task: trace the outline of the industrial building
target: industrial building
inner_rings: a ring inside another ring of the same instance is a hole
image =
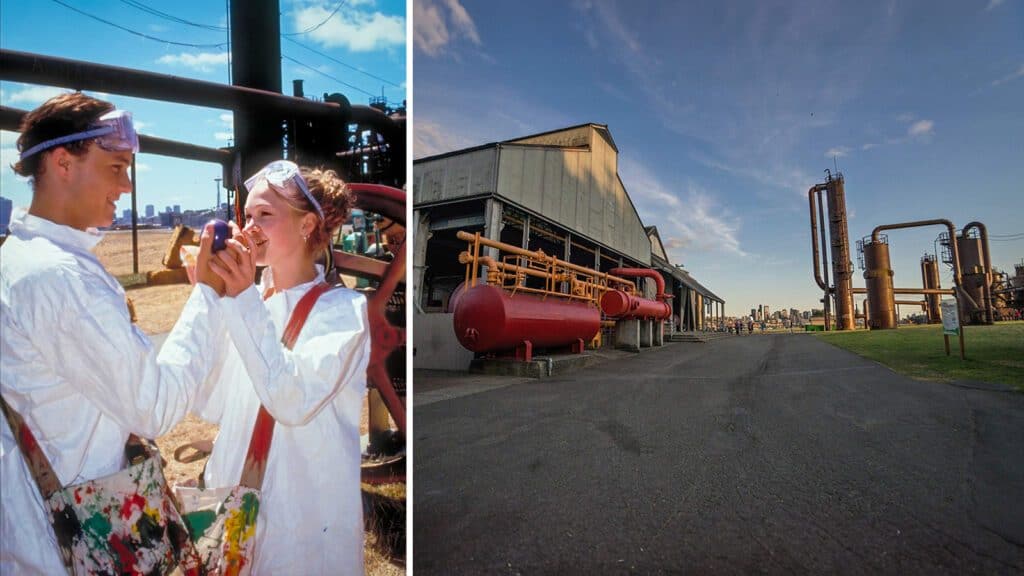
[[[714,328],[724,316],[724,301],[694,279],[687,271],[671,264],[655,227],[645,227],[617,172],[618,149],[607,126],[589,123],[414,160],[414,269],[416,366],[420,368],[465,369],[473,355],[459,346],[453,333],[449,299],[466,277],[466,267],[457,257],[468,245],[456,235],[460,231],[556,257],[568,263],[605,273],[616,268],[651,268],[660,272],[671,300],[672,316],[667,323],[669,331],[690,331]],[[654,285],[639,287],[650,297]]]

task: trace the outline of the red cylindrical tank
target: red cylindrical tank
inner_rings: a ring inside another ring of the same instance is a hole
[[[663,301],[656,301],[638,297],[620,290],[608,290],[603,295],[600,302],[602,311],[609,317],[626,319],[639,318],[663,320],[668,318],[671,313],[669,305]]]
[[[455,303],[453,324],[457,339],[467,349],[476,352],[489,352],[513,349],[525,340],[530,341],[535,348],[568,346],[580,339],[588,341],[594,337],[600,328],[600,310],[584,303],[550,297],[546,299],[526,293],[512,294],[495,286],[479,285],[462,292]]]

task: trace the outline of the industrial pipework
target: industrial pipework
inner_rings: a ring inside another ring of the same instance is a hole
[[[514,350],[517,359],[531,361],[534,347],[571,347],[574,352],[582,352],[584,343],[594,338],[601,327],[600,297],[618,285],[623,293],[633,296],[634,284],[627,279],[569,263],[539,251],[531,251],[460,230],[456,237],[469,243],[468,250],[459,253],[459,261],[466,265],[465,281],[449,300],[454,313],[453,326],[459,343],[472,352],[493,353]],[[505,254],[501,260],[480,253],[483,247],[494,248]],[[527,286],[527,277],[544,280],[544,287]],[[481,266],[486,266],[486,285],[479,284]]]
[[[957,241],[961,259],[963,282],[962,290],[975,302],[980,304],[980,308],[968,309],[962,301],[960,311],[963,318],[973,324],[992,324],[994,320],[994,305],[991,288],[993,279],[987,232],[986,227],[981,222],[973,221],[964,226]],[[970,229],[978,229],[981,238],[973,238],[967,235]]]
[[[605,315],[613,318],[630,319],[635,318],[659,320],[666,320],[671,314],[671,308],[667,301],[671,296],[664,293],[665,286],[663,277],[656,271],[650,269],[634,268],[614,268],[608,273],[616,276],[652,278],[657,286],[656,301],[645,298],[616,289],[606,291],[601,298],[600,302],[601,308]]]
[[[809,208],[811,220],[811,233],[813,265],[815,280],[824,293],[824,306],[826,331],[830,326],[830,299],[834,294],[836,310],[836,329],[841,330],[853,330],[855,326],[856,311],[854,306],[852,281],[853,271],[850,255],[848,236],[848,226],[845,203],[844,178],[838,171],[834,176],[826,169],[827,178],[826,182],[814,185],[808,191]],[[834,283],[830,288],[826,266],[823,280],[819,266],[818,239],[818,224],[815,212],[815,197],[817,197],[818,210],[822,217],[821,226],[822,252],[825,252],[825,237],[822,192],[827,192],[829,231],[829,240]]]
[[[940,289],[940,278],[938,262],[936,256],[932,254],[925,254],[921,260],[922,284],[925,289]],[[928,323],[941,323],[940,295],[936,294],[925,294],[925,300],[927,304],[926,308],[926,312]]]
[[[864,275],[867,281],[869,309],[869,324],[872,329],[887,329],[896,327],[895,317],[889,318],[885,311],[889,308],[895,309],[894,294],[942,294],[947,292],[936,288],[908,289],[892,289],[892,272],[888,256],[888,245],[881,240],[880,231],[935,225],[946,226],[951,238],[956,238],[954,225],[951,221],[944,219],[926,220],[898,223],[877,226],[872,232],[870,242],[864,241],[864,254],[867,263],[870,248],[873,256],[878,258],[874,266],[868,265]],[[952,294],[959,300],[960,295],[970,298],[961,289],[961,270],[959,252],[955,242],[950,242],[954,271],[954,287]],[[880,278],[887,276],[887,286]],[[876,313],[881,314],[879,318],[874,317]]]

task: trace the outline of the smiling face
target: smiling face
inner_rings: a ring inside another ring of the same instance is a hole
[[[130,151],[120,152],[110,152],[91,144],[86,153],[76,156],[60,148],[54,151],[52,159],[56,169],[65,170],[62,179],[71,200],[67,205],[66,224],[75,228],[83,230],[90,227],[101,227],[110,226],[115,219],[116,203],[122,194],[130,192],[132,188],[129,172],[133,156]]]
[[[245,208],[246,225],[244,229],[254,243],[256,264],[260,266],[278,266],[287,259],[308,255],[308,248],[304,236],[308,235],[315,226],[316,216],[310,213],[304,213],[292,207],[279,193],[272,189],[266,181],[260,181],[249,193]]]

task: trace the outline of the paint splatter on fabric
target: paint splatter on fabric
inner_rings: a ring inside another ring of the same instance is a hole
[[[221,574],[233,576],[244,576],[250,573],[255,540],[256,524],[259,512],[259,491],[242,486],[203,490],[196,488],[177,486],[175,491],[182,508],[184,520],[200,560],[202,574]]]
[[[47,501],[56,535],[67,564],[72,565],[75,574],[135,575],[168,574],[177,567],[184,575],[198,574],[199,561],[184,529],[184,523],[168,493],[158,457],[151,457],[116,474],[65,488],[54,493]]]

